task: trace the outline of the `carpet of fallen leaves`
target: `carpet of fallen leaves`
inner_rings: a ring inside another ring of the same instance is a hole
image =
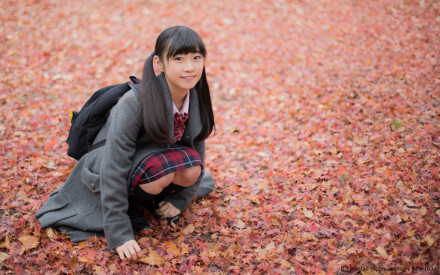
[[[0,176],[1,180],[0,215],[0,272],[8,274],[49,273],[138,273],[341,274],[346,265],[352,273],[373,274],[421,269],[427,274],[439,273],[440,203],[440,2],[435,0],[373,1],[347,0],[196,1],[123,0],[54,1],[5,0],[0,2]],[[217,131],[207,144],[207,166],[216,179],[217,191],[194,204],[184,213],[178,225],[170,227],[152,218],[151,227],[137,236],[146,256],[137,262],[121,262],[115,252],[107,249],[105,239],[95,238],[73,245],[65,235],[50,229],[42,229],[34,215],[52,191],[64,181],[75,162],[66,155],[66,139],[69,126],[68,111],[78,109],[93,91],[103,86],[125,81],[130,74],[140,76],[144,59],[152,50],[158,32],[177,23],[190,26],[202,35],[208,48],[207,70],[216,114]]]

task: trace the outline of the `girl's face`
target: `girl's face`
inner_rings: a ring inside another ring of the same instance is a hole
[[[172,94],[176,95],[186,95],[187,92],[197,84],[201,77],[205,63],[205,59],[202,54],[198,53],[189,53],[187,54],[179,54],[169,58],[163,57],[164,63],[156,55],[154,58],[154,64],[160,72],[164,72],[168,85]]]

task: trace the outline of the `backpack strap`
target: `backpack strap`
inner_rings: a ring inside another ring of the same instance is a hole
[[[136,91],[138,87],[137,87],[141,82],[141,80],[134,76],[130,76],[130,82],[127,83],[132,89]],[[105,145],[106,141],[106,139],[104,139],[92,145],[89,151],[91,151],[101,147]]]
[[[106,141],[106,139],[105,139],[103,140],[102,140],[98,142],[95,144],[93,144],[90,150],[91,151],[96,149],[105,145]]]

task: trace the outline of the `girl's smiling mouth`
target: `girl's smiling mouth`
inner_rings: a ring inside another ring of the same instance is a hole
[[[190,80],[196,77],[195,75],[190,75],[192,76],[182,76],[181,78],[188,80]]]

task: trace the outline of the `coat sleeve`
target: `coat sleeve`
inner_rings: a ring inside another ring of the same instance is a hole
[[[203,164],[201,173],[199,177],[195,183],[189,187],[185,188],[178,192],[173,193],[164,198],[165,201],[170,202],[174,206],[183,212],[188,206],[190,202],[191,202],[195,195],[204,173],[205,159],[204,154],[205,156],[205,140],[194,144],[194,148],[199,154],[201,158]]]
[[[111,113],[111,123],[109,127],[101,169],[101,200],[103,215],[103,225],[108,247],[111,249],[116,248],[128,241],[134,239],[134,233],[127,213],[128,207],[128,192],[127,179],[129,175],[136,149],[136,143],[141,127],[140,108],[135,97],[130,97],[121,99]]]

